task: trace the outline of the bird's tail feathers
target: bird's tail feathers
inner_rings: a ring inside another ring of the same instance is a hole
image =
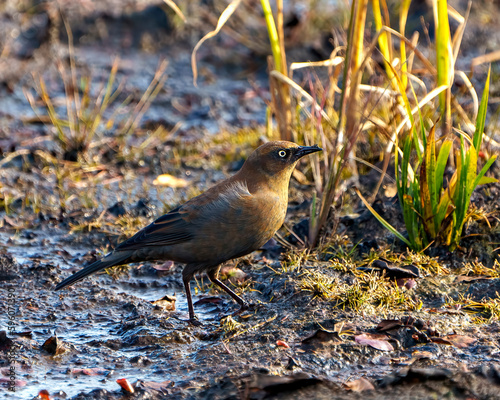
[[[73,284],[96,272],[106,268],[111,267],[118,265],[124,264],[131,254],[127,251],[123,251],[121,252],[111,253],[102,259],[95,262],[91,264],[67,278],[58,284],[55,289],[56,291]]]

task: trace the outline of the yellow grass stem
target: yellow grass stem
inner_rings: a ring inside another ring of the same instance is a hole
[[[275,67],[275,69],[286,75],[283,69],[281,52],[280,41],[269,1],[265,0],[261,0],[261,4],[263,9],[265,19],[272,51]]]
[[[441,113],[444,117],[444,123],[445,135],[451,131],[451,87],[453,79],[453,54],[451,44],[451,39],[448,15],[448,6],[446,0],[433,0],[434,7],[436,31],[436,46],[437,82],[438,86],[447,85],[450,87],[443,93],[439,96]]]

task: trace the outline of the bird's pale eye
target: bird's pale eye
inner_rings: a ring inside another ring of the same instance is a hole
[[[285,150],[280,150],[278,153],[279,156],[283,158],[286,157],[287,153]]]

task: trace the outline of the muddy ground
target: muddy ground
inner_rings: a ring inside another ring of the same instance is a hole
[[[52,291],[58,282],[103,254],[148,222],[237,170],[246,156],[262,141],[268,95],[265,52],[245,47],[226,36],[209,41],[200,52],[201,79],[197,88],[192,83],[190,52],[200,33],[199,28],[214,24],[209,13],[195,13],[199,26],[180,29],[157,1],[119,3],[59,2],[75,39],[76,70],[82,74],[88,71],[96,82],[106,82],[116,54],[121,56],[116,80],[125,82],[120,100],[141,98],[163,57],[168,61],[168,78],[134,132],[120,142],[114,142],[112,129],[98,136],[84,163],[56,142],[49,124],[42,124],[27,100],[24,91],[32,91],[37,74],[42,74],[57,107],[62,108],[64,89],[54,61],[69,58],[66,33],[52,3],[6,2],[0,10],[3,52],[0,61],[0,184],[3,206],[0,216],[0,352],[0,396],[13,399],[49,398],[60,399],[259,399],[263,398],[372,399],[500,399],[500,293],[499,230],[500,184],[479,189],[473,198],[477,219],[468,224],[461,247],[453,254],[442,248],[431,248],[423,256],[407,250],[380,226],[349,189],[340,200],[322,245],[312,253],[302,248],[298,240],[305,237],[313,189],[309,175],[292,179],[286,228],[262,250],[228,264],[225,275],[232,287],[256,308],[233,318],[227,318],[238,306],[201,276],[192,284],[196,312],[204,326],[194,327],[187,324],[187,306],[181,280],[182,265],[167,263],[145,263],[117,268],[89,278],[60,293]],[[499,14],[496,2],[481,2],[481,8],[473,11],[464,49],[464,61],[495,49]],[[329,55],[322,36],[292,45],[290,56],[302,61]],[[398,204],[388,183],[373,206],[402,231]],[[154,185],[160,173],[179,177],[175,188]],[[360,187],[368,194],[378,178],[373,171],[360,178]],[[135,389],[134,395],[119,387],[119,379],[126,379]],[[494,111],[499,87],[492,81],[491,105]],[[149,143],[144,140],[160,127],[165,129]],[[500,178],[500,168],[493,166],[492,175]]]

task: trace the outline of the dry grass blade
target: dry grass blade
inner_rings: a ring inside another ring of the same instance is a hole
[[[344,57],[336,56],[336,57],[329,59],[321,61],[313,62],[295,62],[290,65],[290,71],[301,70],[299,69],[314,67],[329,67],[336,66],[344,62]]]
[[[476,120],[479,107],[479,102],[476,90],[474,88],[469,78],[463,71],[458,70],[454,72],[456,73],[455,74],[460,77],[466,86],[472,98],[473,104],[473,120]],[[468,126],[469,124],[473,131],[474,127],[475,128],[472,123],[471,124],[469,120]],[[499,52],[499,56],[500,58],[500,54]]]
[[[170,0],[164,0],[165,3],[175,12],[177,16],[183,20],[183,22],[186,22],[186,19],[184,15],[180,9],[175,3],[174,1]]]
[[[421,109],[432,100],[441,93],[446,90],[447,90],[448,86],[444,85],[438,87],[434,89],[418,102],[418,103],[411,111],[411,115],[414,116]],[[398,135],[402,131],[403,127],[411,121],[410,115],[407,114],[403,120],[399,124],[396,128],[394,133],[386,148],[386,152],[390,153]]]
[[[483,64],[495,62],[500,60],[500,50],[498,50],[484,55],[473,58],[471,62],[470,72],[472,77],[475,67],[476,67]]]
[[[309,104],[314,107],[315,111],[320,112],[323,118],[333,127],[334,125],[329,116],[320,106],[309,93],[308,93],[299,85],[291,79],[278,71],[276,70],[270,72],[270,75],[278,79],[287,84],[292,88],[298,92],[303,97],[308,100]],[[306,103],[303,108],[307,107]]]
[[[203,38],[198,41],[193,50],[191,56],[191,65],[193,73],[193,84],[197,87],[197,81],[198,73],[196,61],[196,55],[198,50],[205,41],[217,35],[230,17],[238,7],[242,0],[233,0],[225,9],[220,16],[216,27],[214,30],[206,34]]]

